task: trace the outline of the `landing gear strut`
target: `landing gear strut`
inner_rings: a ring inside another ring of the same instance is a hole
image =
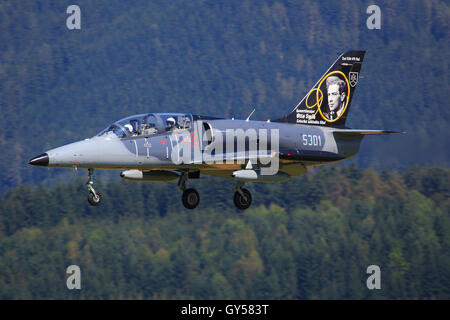
[[[244,210],[249,208],[252,202],[252,198],[251,193],[247,189],[243,188],[244,182],[238,181],[236,187],[236,191],[234,195],[234,202],[235,206],[239,209]]]
[[[92,178],[94,170],[94,169],[89,168],[91,169],[88,169],[88,180],[86,184],[89,193],[88,196],[88,202],[93,206],[98,206],[100,203],[102,199],[102,195],[98,192],[97,193],[93,187],[93,180]]]
[[[194,189],[192,188],[186,189],[186,185],[188,180],[188,172],[183,172],[179,179],[178,184],[179,189],[183,192],[182,197],[182,202],[186,209],[193,209],[197,207],[200,201],[200,197],[198,192]]]

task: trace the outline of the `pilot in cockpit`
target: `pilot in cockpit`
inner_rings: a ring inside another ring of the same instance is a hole
[[[174,129],[175,129],[176,122],[174,118],[173,117],[169,117],[166,121],[166,131],[170,131]]]
[[[130,124],[125,124],[124,127],[127,131],[127,135],[133,135],[133,126]]]
[[[186,129],[190,129],[191,125],[189,118],[186,117],[184,123],[184,128]]]

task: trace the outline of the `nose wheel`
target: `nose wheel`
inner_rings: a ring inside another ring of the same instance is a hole
[[[89,194],[88,195],[88,202],[93,206],[97,206],[101,203],[102,197],[102,195],[93,188],[93,169],[88,169],[88,182],[86,183]]]
[[[91,192],[89,192],[88,197],[88,202],[93,206],[98,206],[100,203],[102,199],[102,195],[98,192],[95,192],[95,194]]]

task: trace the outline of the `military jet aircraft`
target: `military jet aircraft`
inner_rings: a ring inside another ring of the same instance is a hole
[[[88,202],[94,206],[101,204],[102,194],[93,188],[93,169],[119,169],[121,177],[129,180],[151,182],[162,182],[178,180],[178,186],[182,193],[182,203],[188,210],[198,207],[200,196],[194,188],[187,188],[188,179],[198,179],[202,175],[212,175],[236,180],[234,203],[238,209],[245,210],[251,205],[252,199],[251,193],[243,187],[245,182],[282,182],[307,172],[307,167],[328,164],[347,159],[355,155],[364,136],[397,133],[393,131],[352,129],[344,126],[359,77],[365,51],[349,51],[339,56],[303,99],[286,115],[278,119],[261,121],[231,119],[226,119],[187,113],[149,113],[134,115],[115,122],[93,137],[53,149],[31,159],[28,164],[39,166],[65,168],[88,168]]]

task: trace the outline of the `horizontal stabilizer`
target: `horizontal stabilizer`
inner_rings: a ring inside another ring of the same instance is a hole
[[[347,135],[373,135],[390,134],[394,134],[405,133],[407,132],[401,132],[385,130],[370,130],[352,129],[338,129],[340,130],[336,130],[332,133],[335,133]]]

